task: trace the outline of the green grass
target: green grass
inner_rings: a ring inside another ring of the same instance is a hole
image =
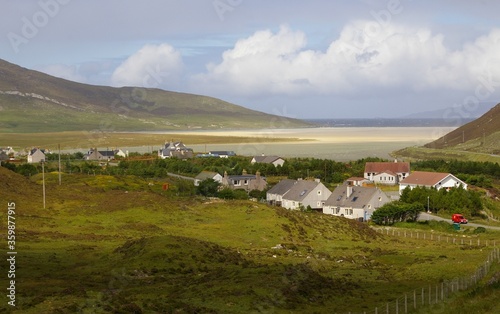
[[[17,205],[18,259],[18,313],[84,312],[132,312],[139,307],[144,312],[165,312],[242,313],[255,312],[296,313],[367,312],[414,289],[473,272],[484,260],[489,250],[478,248],[461,249],[456,245],[381,235],[366,225],[350,220],[321,214],[290,211],[248,201],[227,201],[178,196],[171,181],[172,190],[162,191],[161,183],[129,176],[117,177],[107,176],[63,175],[63,185],[57,185],[57,173],[47,174],[47,209],[41,208],[40,175],[25,179],[0,168],[0,199],[14,199]],[[0,217],[5,222],[5,213],[1,212]],[[476,237],[493,236],[487,233]]]
[[[487,162],[500,163],[500,156],[487,153],[474,152],[451,149],[435,149],[423,147],[409,147],[390,153],[394,158],[403,159],[410,161],[413,160],[453,160],[470,161]]]

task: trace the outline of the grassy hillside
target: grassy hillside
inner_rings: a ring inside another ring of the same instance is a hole
[[[435,159],[452,160],[500,162],[500,104],[498,104],[485,114],[477,119],[466,124],[452,131],[436,140],[421,147],[410,147],[393,152],[391,155],[396,158],[410,160],[428,160]]]
[[[432,148],[451,148],[455,150],[469,151],[492,154],[500,154],[500,103],[495,106],[486,113],[477,119],[466,124],[458,128],[438,139],[425,145],[425,147]]]
[[[310,124],[299,120],[271,115],[248,109],[211,97],[153,89],[129,87],[119,88],[81,84],[50,76],[39,72],[25,69],[0,59],[0,132],[49,132],[82,130],[119,131],[158,130],[201,128],[264,128],[287,127],[304,127]]]
[[[0,167],[0,200],[16,201],[17,269],[17,305],[13,313],[99,312],[190,313],[298,313],[367,312],[416,288],[471,273],[484,261],[488,250],[474,247],[458,248],[452,244],[386,236],[376,232],[366,225],[351,220],[315,213],[293,212],[253,202],[199,199],[179,194],[176,181],[170,181],[170,190],[162,190],[162,183],[129,176],[123,177],[63,174],[63,185],[58,186],[57,173],[46,174],[47,208],[42,207],[41,175],[27,179]],[[0,218],[6,222],[6,211],[1,211]],[[490,233],[480,235],[492,238]],[[7,308],[6,301],[0,307]]]

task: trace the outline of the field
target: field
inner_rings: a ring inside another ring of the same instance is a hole
[[[163,191],[163,181],[146,180],[130,176],[123,177],[62,174],[62,185],[58,185],[58,173],[46,174],[46,209],[42,203],[42,177],[37,175],[27,179],[0,167],[0,198],[6,207],[8,202],[16,202],[17,304],[14,313],[141,313],[325,313],[370,312],[403,294],[431,283],[439,283],[474,272],[485,260],[492,247],[462,245],[411,238],[395,237],[377,232],[368,226],[351,220],[315,213],[293,212],[250,201],[231,201],[199,198],[180,194],[176,181],[168,180],[170,188]],[[491,232],[474,234],[471,229],[460,234],[467,239],[493,242],[499,234]],[[434,230],[436,235],[456,236],[453,230]],[[489,286],[477,293],[490,297]],[[6,222],[6,211],[2,210],[0,218]],[[482,313],[495,312],[486,306]],[[2,223],[2,235],[7,233]],[[0,308],[6,310],[5,301]]]

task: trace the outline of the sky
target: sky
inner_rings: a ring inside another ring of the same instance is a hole
[[[393,118],[420,112],[449,108],[440,114],[446,119],[469,118],[478,107],[485,104],[492,106],[500,101],[500,0],[443,0],[439,1],[415,0],[323,0],[140,0],[0,0],[0,58],[27,68],[86,84],[114,86],[138,86],[211,96],[255,110],[301,119],[376,118]]]

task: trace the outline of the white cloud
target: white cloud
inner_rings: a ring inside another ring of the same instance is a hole
[[[118,86],[130,86],[171,88],[178,83],[183,69],[183,62],[180,52],[168,44],[161,44],[159,45],[147,45],[132,55],[117,68],[112,75],[111,80],[113,85]]]
[[[212,63],[207,66],[207,71],[194,77],[194,83],[208,91],[229,92],[235,95],[296,94],[345,94],[369,92],[375,89],[388,89],[401,88],[417,91],[446,89],[464,91],[473,90],[477,86],[479,77],[487,75],[500,79],[500,72],[498,52],[500,48],[500,29],[494,29],[488,34],[478,38],[457,50],[451,50],[444,45],[444,34],[434,34],[429,28],[414,28],[393,23],[383,25],[373,21],[354,21],[345,26],[336,40],[324,51],[306,49],[306,37],[304,33],[282,26],[278,32],[259,31],[247,38],[239,40],[233,48],[224,52],[220,63]]]

